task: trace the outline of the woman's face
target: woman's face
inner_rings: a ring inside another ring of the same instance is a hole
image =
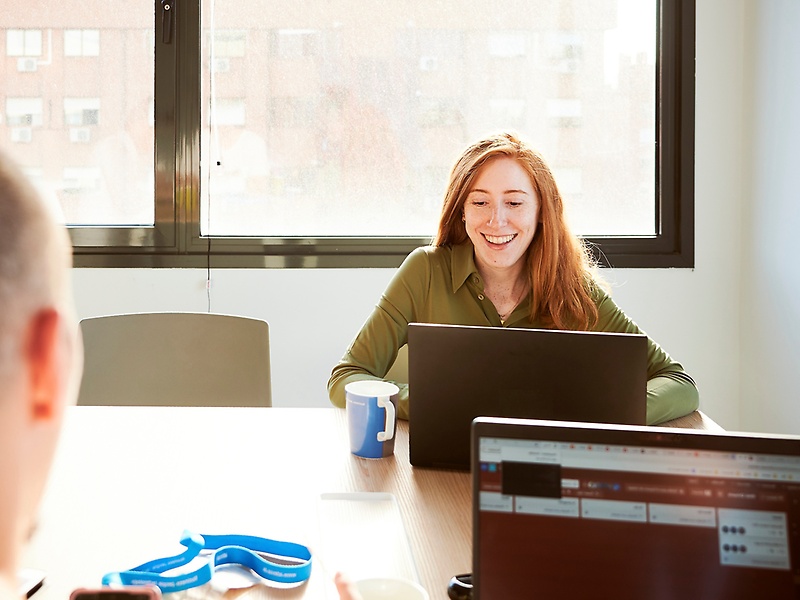
[[[481,271],[489,270],[498,271],[506,270],[517,271],[524,267],[526,253],[536,231],[539,219],[539,200],[527,173],[515,158],[499,157],[492,159],[480,168],[467,196],[464,206],[464,216],[467,235],[474,245],[476,264]]]

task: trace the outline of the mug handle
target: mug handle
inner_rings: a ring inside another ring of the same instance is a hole
[[[390,398],[378,398],[377,405],[385,409],[386,416],[385,425],[385,431],[377,432],[377,439],[380,443],[391,439],[394,437],[395,429],[395,407]]]

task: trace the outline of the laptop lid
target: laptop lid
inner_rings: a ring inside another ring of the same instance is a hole
[[[646,416],[647,342],[644,335],[426,324],[411,323],[408,334],[409,362],[409,451],[411,465],[468,470],[470,427],[474,417],[489,416],[567,420],[644,425]]]
[[[800,590],[800,437],[762,436],[672,429],[504,419],[475,419],[472,441],[473,520],[473,582],[475,599],[535,597],[539,600],[571,598],[607,598],[639,600],[799,598]]]

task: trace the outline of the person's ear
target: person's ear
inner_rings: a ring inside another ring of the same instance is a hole
[[[60,398],[63,373],[62,367],[64,347],[61,342],[61,317],[58,311],[53,308],[45,308],[36,312],[30,319],[27,330],[24,348],[29,390],[29,413],[32,420],[49,420],[55,416]]]

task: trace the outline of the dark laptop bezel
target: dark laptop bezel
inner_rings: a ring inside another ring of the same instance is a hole
[[[480,463],[479,446],[481,438],[495,438],[533,440],[581,442],[602,445],[648,446],[658,448],[686,449],[744,453],[800,456],[800,436],[735,432],[721,432],[663,427],[552,421],[544,420],[480,417],[473,420],[470,444],[471,458],[473,550],[472,567],[472,600],[480,600],[481,565],[478,549],[480,545],[480,504],[478,500],[480,491]]]
[[[481,416],[550,419],[644,425],[646,416],[647,338],[642,334],[636,334],[411,323],[408,334],[409,364],[409,455],[412,466],[468,470],[470,453],[470,428],[473,418]],[[509,380],[524,378],[526,386],[538,377],[537,389],[506,389]],[[571,352],[577,342],[585,348],[599,349],[576,358]],[[555,370],[566,371],[574,370],[576,377],[551,377]],[[421,385],[428,378],[444,385]],[[585,402],[586,396],[602,401]]]

